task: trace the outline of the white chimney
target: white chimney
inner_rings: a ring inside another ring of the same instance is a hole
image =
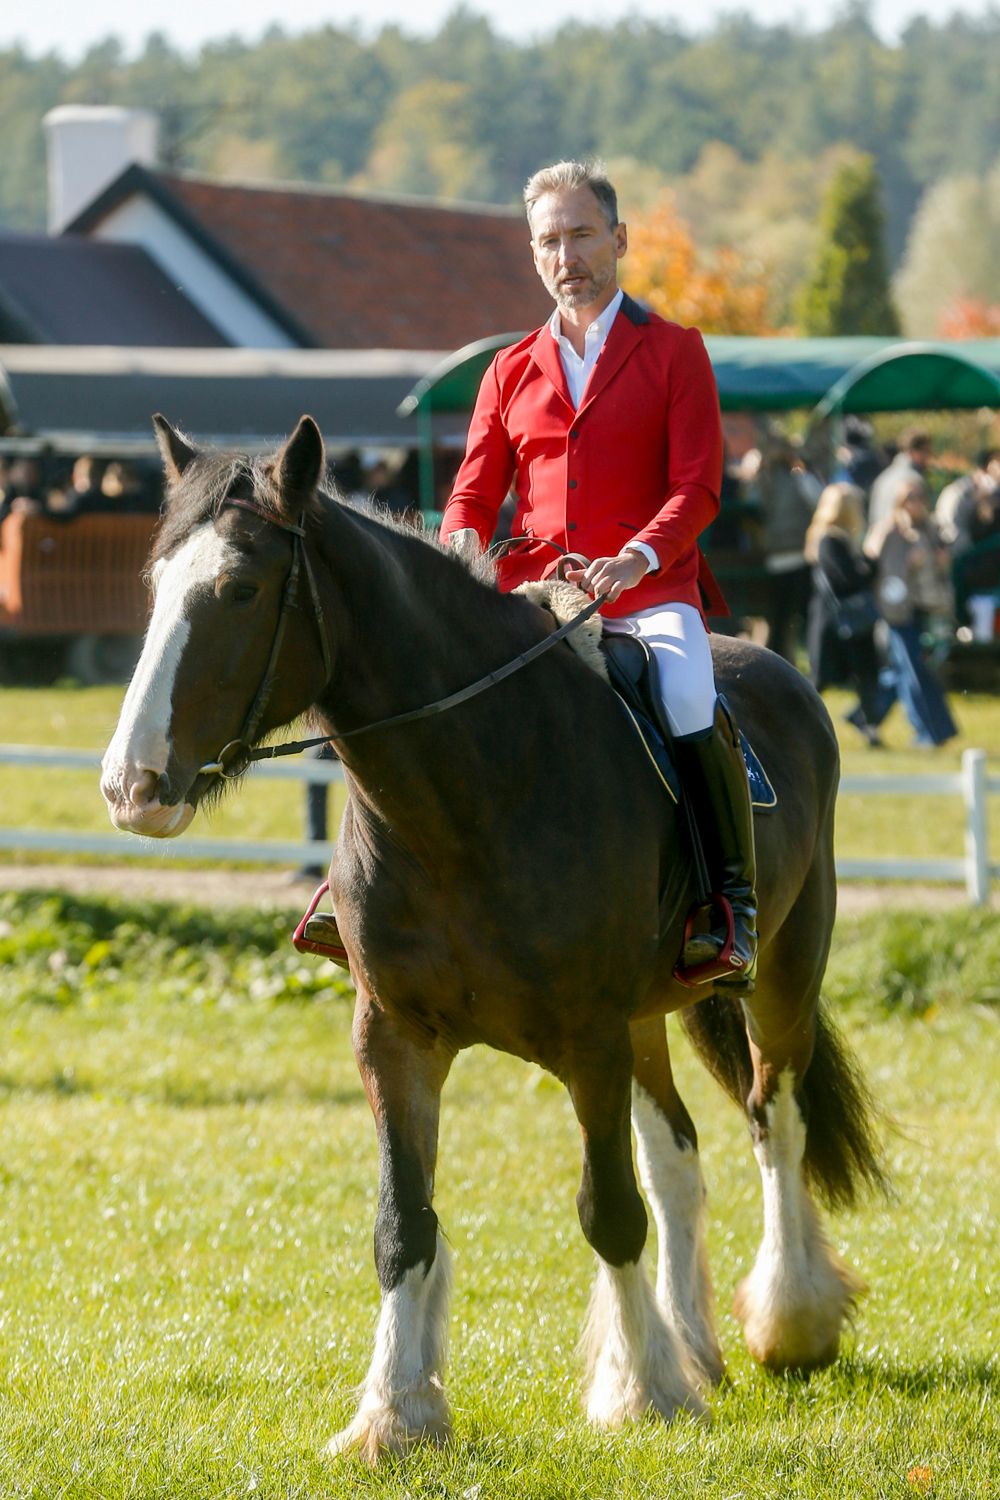
[[[109,106],[66,105],[51,109],[44,118],[48,158],[48,224],[50,233],[57,234],[132,162],[152,167],[157,160],[157,117],[146,110]]]

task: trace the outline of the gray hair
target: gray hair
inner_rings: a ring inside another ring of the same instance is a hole
[[[529,224],[532,210],[538,200],[545,194],[589,187],[598,201],[612,229],[619,223],[616,191],[607,176],[602,162],[559,161],[534,173],[524,187],[523,197]]]

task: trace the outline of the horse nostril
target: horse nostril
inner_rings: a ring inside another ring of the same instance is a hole
[[[180,799],[179,795],[173,793],[168,775],[164,772],[160,774],[157,784],[158,790],[158,798],[162,806],[174,806]]]
[[[140,773],[129,789],[129,799],[137,808],[154,800],[159,788],[159,779],[157,773],[149,769]]]

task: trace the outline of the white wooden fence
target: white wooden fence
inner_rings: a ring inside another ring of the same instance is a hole
[[[910,858],[846,859],[837,862],[839,880],[936,881],[964,884],[970,903],[988,904],[992,879],[1000,877],[1000,865],[990,863],[988,829],[988,797],[1000,793],[1000,777],[988,776],[986,753],[980,749],[967,749],[958,774],[844,776],[840,791],[850,794],[961,798],[964,810],[965,852],[962,858],[914,859]],[[170,840],[137,839],[118,833],[99,834],[39,829],[0,827],[0,849],[75,854],[115,854],[123,859],[140,855],[148,857],[326,865],[333,847],[330,842],[181,837]],[[60,770],[98,770],[101,757],[97,751],[66,751],[27,746],[0,746],[0,764]],[[312,760],[260,763],[251,770],[250,776],[325,784],[342,780],[340,763]]]

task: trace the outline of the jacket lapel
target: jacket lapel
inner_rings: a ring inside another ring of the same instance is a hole
[[[610,329],[604,347],[590,376],[580,407],[581,412],[591,403],[610,382],[641,341],[641,326],[650,320],[641,307],[626,295]]]
[[[532,349],[532,358],[547,377],[572,414],[574,409],[569,393],[557,343],[553,337],[549,328],[546,324],[539,332]]]

